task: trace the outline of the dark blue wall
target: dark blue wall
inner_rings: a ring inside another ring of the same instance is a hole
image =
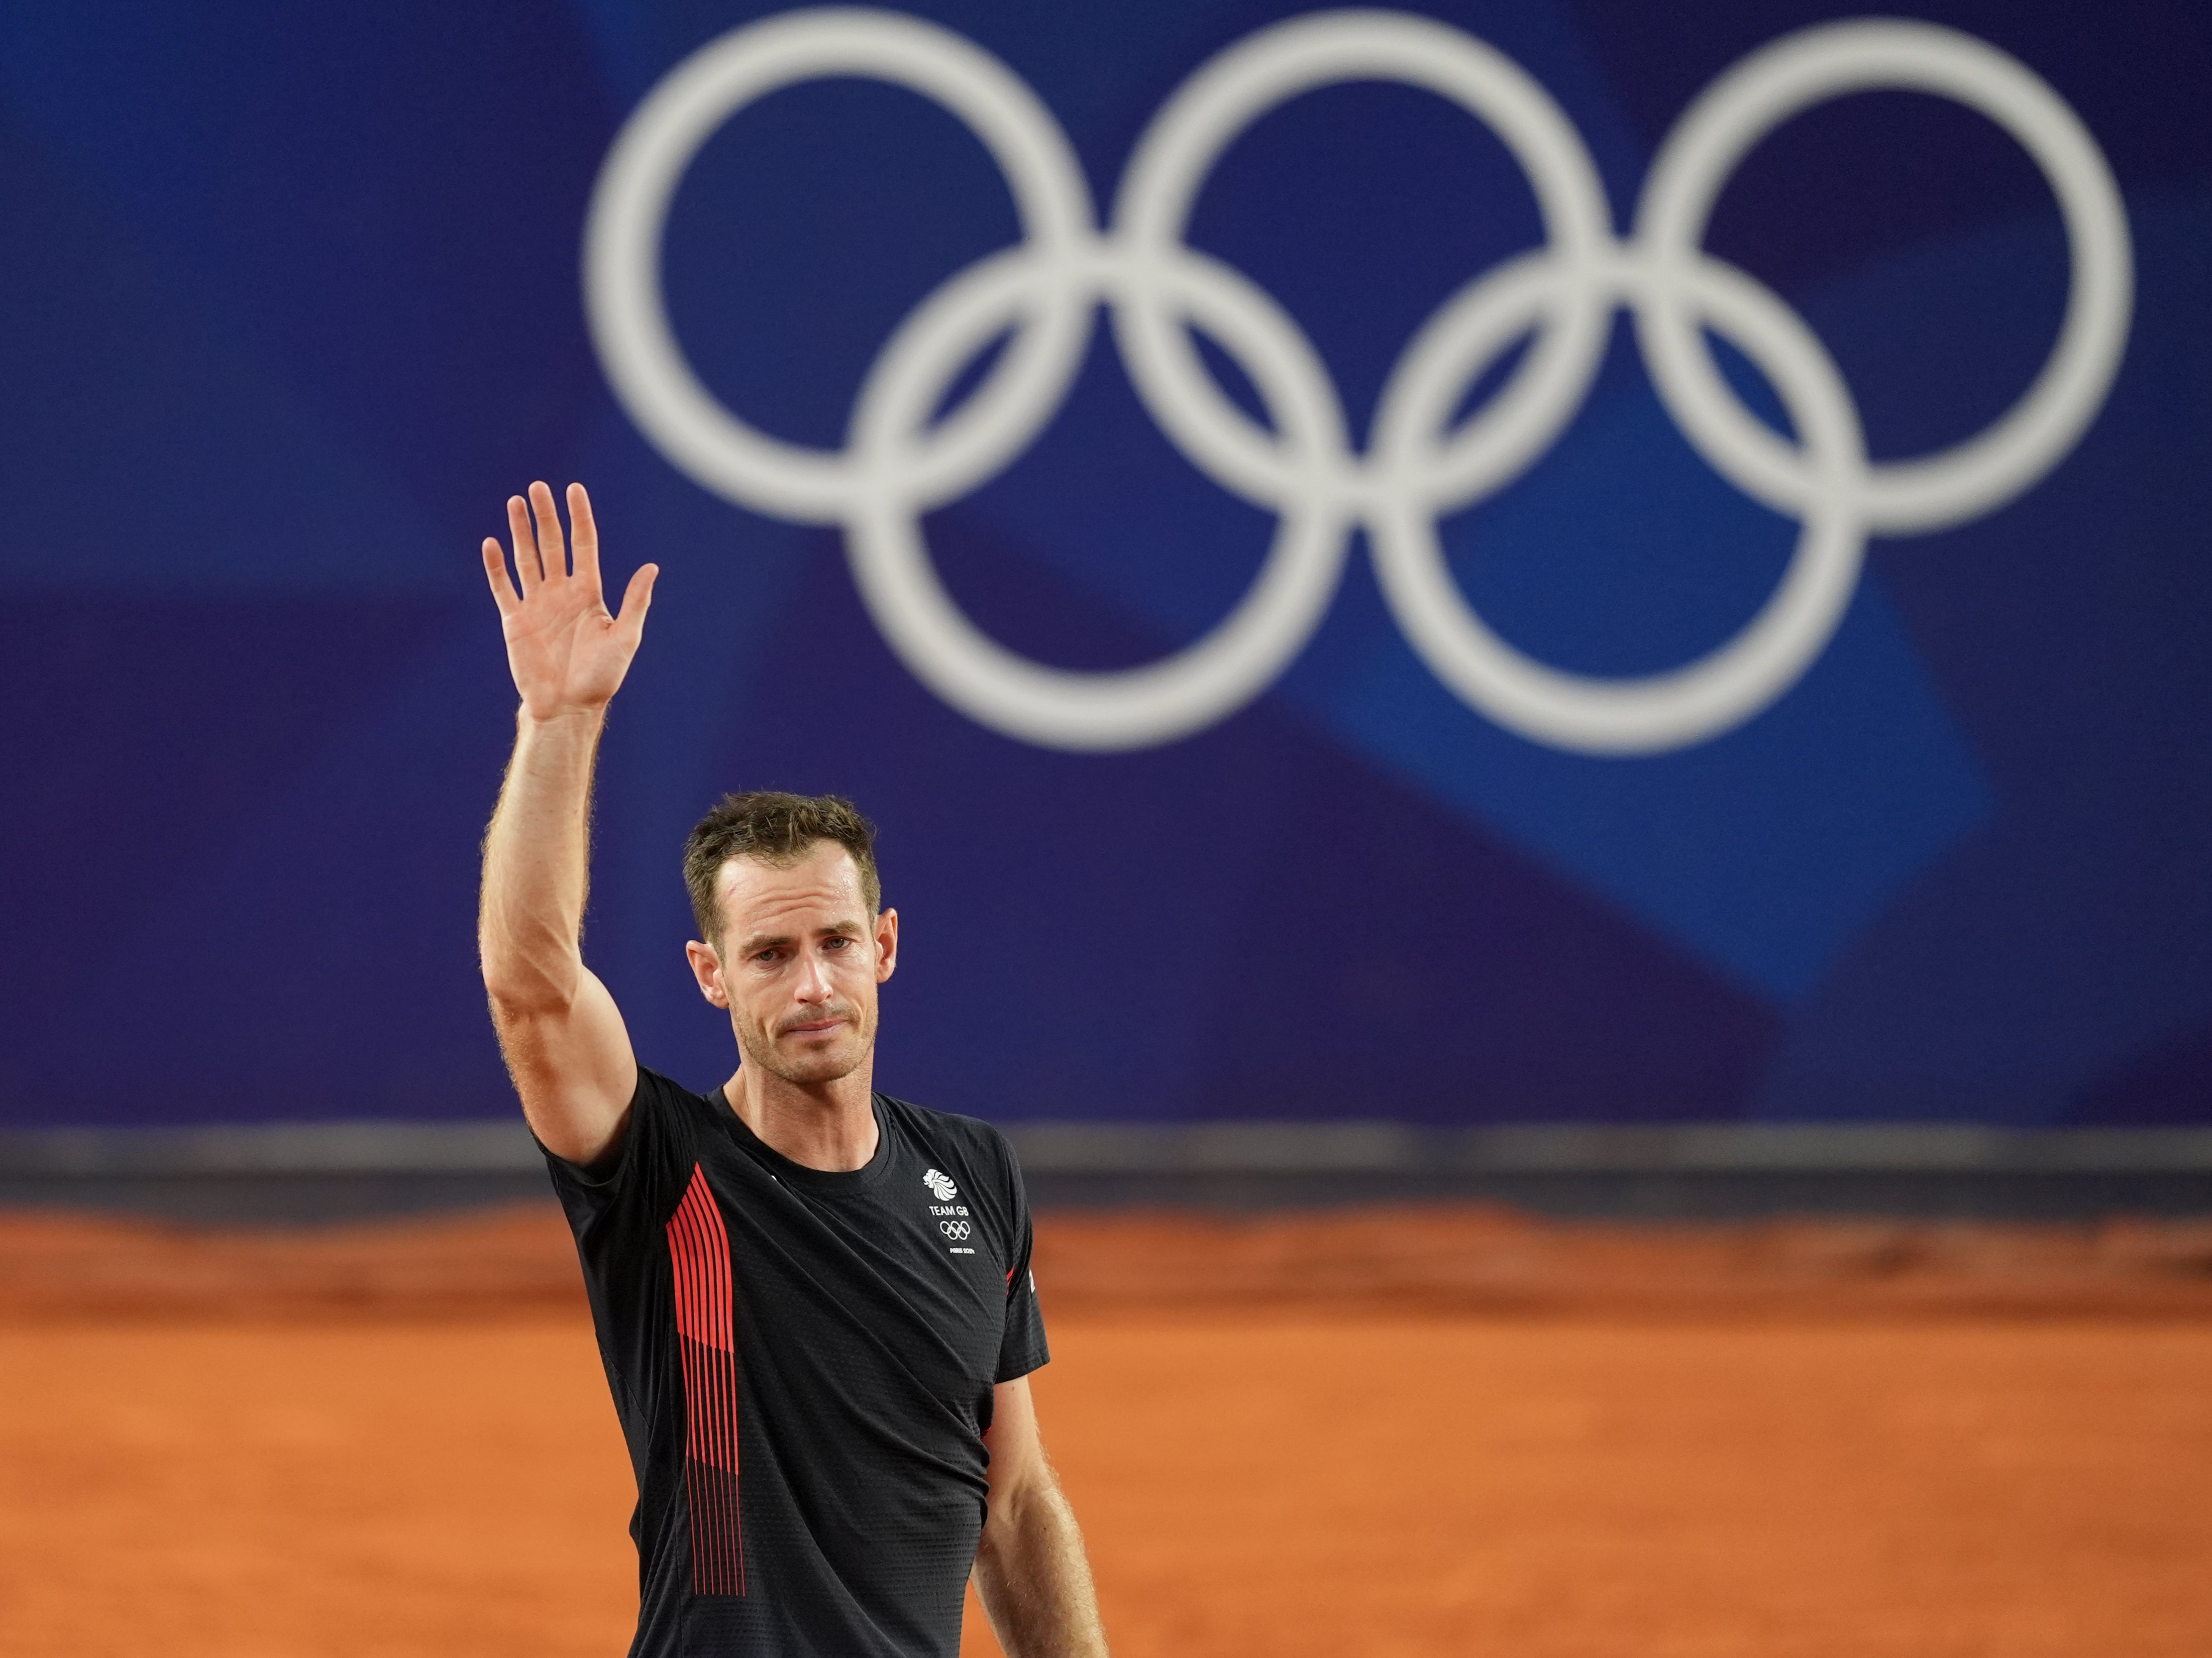
[[[474,854],[509,736],[513,694],[473,547],[530,478],[589,482],[617,578],[647,557],[665,570],[652,626],[606,740],[589,956],[623,1003],[643,1059],[703,1085],[728,1067],[728,1033],[690,984],[678,848],[696,814],[727,787],[843,790],[876,817],[905,961],[887,994],[882,1082],[924,1102],[997,1116],[1658,1119],[1971,1118],[2016,1124],[2212,1120],[2212,27],[2192,5],[1958,3],[1919,8],[2021,58],[2076,110],[2117,174],[2131,224],[2137,290],[2126,358],[2094,424],[2033,489],[1955,529],[1880,539],[1837,637],[1772,707],[1709,741],[1643,757],[1591,757],[1516,736],[1455,698],[1407,646],[1359,547],[1317,635],[1265,696],[1183,741],[1117,754],[1064,753],[996,735],[945,704],[895,658],[857,596],[837,529],[780,523],[707,492],[662,458],[608,390],[580,297],[580,240],[593,179],[626,113],[687,52],[760,11],[708,4],[88,4],[0,11],[0,680],[9,810],[0,815],[0,1120],[22,1124],[482,1115],[510,1108],[473,972]],[[1877,92],[1822,106],[1758,148],[1724,193],[1709,241],[1797,307],[1839,364],[1877,458],[1916,455],[1985,426],[2028,384],[2058,324],[2069,275],[2061,222],[2041,174],[1996,125],[1933,97]],[[973,137],[911,93],[843,80],[775,94],[712,139],[678,192],[666,243],[669,309],[702,380],[770,432],[832,447],[880,343],[933,285],[1016,235],[1008,195]],[[1358,434],[1407,338],[1451,291],[1540,236],[1530,192],[1494,137],[1425,94],[1369,84],[1319,91],[1259,121],[1200,196],[1191,239],[1270,290],[1312,338]],[[1776,582],[1796,528],[1711,471],[1668,418],[1625,326],[1582,413],[1524,479],[1444,526],[1461,586],[1505,637],[1565,668],[1625,675],[1682,663],[1730,636]],[[1272,520],[1196,472],[1149,419],[1103,333],[1055,424],[1006,472],[927,521],[944,581],[981,627],[1040,661],[1095,669],[1152,661],[1206,631],[1259,568]],[[1513,57],[1572,117],[1625,223],[1656,143],[1700,88],[1749,51],[1832,9],[1738,0],[1425,7]],[[1146,122],[1190,70],[1282,9],[1181,0],[1106,7],[939,5],[927,12],[1005,59],[1057,114],[1103,203]]]

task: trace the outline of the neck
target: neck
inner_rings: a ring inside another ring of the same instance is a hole
[[[872,1056],[846,1076],[819,1084],[795,1084],[755,1064],[743,1065],[724,1087],[725,1095],[738,1117],[766,1146],[803,1167],[825,1172],[852,1172],[866,1167],[874,1155],[879,1133],[872,1104]]]

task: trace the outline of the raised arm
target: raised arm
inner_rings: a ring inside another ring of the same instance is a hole
[[[625,1027],[610,993],[581,962],[580,927],[587,887],[588,833],[592,769],[607,704],[621,685],[639,643],[658,567],[646,564],[631,576],[619,614],[610,614],[603,599],[597,538],[588,497],[580,484],[567,490],[574,558],[571,567],[554,497],[546,484],[532,484],[529,501],[508,499],[514,576],[496,539],[483,542],[484,569],[501,614],[511,671],[521,698],[514,751],[485,841],[478,936],[483,973],[501,1049],[533,1132],[556,1155],[582,1164],[601,1158],[618,1142],[636,1082],[636,1064]]]

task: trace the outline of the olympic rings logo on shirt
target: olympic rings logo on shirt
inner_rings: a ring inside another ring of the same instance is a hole
[[[942,1220],[938,1224],[941,1234],[950,1240],[957,1242],[964,1240],[970,1235],[971,1223],[966,1220]]]
[[[988,727],[1044,747],[1097,752],[1161,745],[1218,722],[1264,691],[1314,633],[1337,588],[1353,528],[1364,527],[1387,601],[1413,649],[1466,703],[1531,740],[1589,754],[1656,753],[1701,741],[1746,722],[1790,689],[1826,648],[1857,584],[1867,535],[1931,532],[1983,515],[2029,488],[2070,450],[2104,402],[2124,347],[2133,301],[2132,254],[2125,213],[2105,155],[2069,106],[2023,64],[1976,37],[1923,22],[1858,19],[1806,27],[1749,53],[1702,92],[1659,146],[1626,237],[1616,237],[1597,169],[1566,115],[1527,71],[1484,42],[1437,21],[1388,10],[1316,13],[1257,31],[1200,67],[1168,100],[1135,146],[1103,234],[1072,145],[1036,93],[1003,63],[955,32],[895,12],[817,8],[745,25],[700,48],[652,89],[618,135],[599,179],[586,229],[585,282],[592,330],[614,389],[640,428],[682,471],[737,504],[795,521],[842,525],[861,596],[895,652],[944,699]],[[2072,266],[2064,316],[2051,353],[2021,399],[1983,432],[1938,454],[1886,463],[1868,457],[1853,398],[1811,327],[1768,287],[1703,250],[1706,222],[1732,169],[1775,126],[1826,99],[1886,88],[1952,98],[2005,127],[2045,174],[2063,218]],[[842,451],[789,445],[745,424],[700,384],[672,332],[660,288],[660,242],[674,190],[704,142],[738,109],[784,86],[835,75],[880,79],[933,98],[975,131],[1010,184],[1024,240],[951,277],[902,320],[863,380]],[[1468,282],[1415,332],[1387,381],[1366,448],[1353,448],[1338,392],[1310,341],[1267,292],[1182,239],[1193,203],[1217,158],[1254,120],[1297,94],[1348,81],[1391,81],[1435,92],[1490,127],[1532,182],[1547,242]],[[1451,579],[1437,521],[1501,490],[1537,461],[1583,404],[1619,309],[1627,309],[1662,404],[1703,459],[1746,494],[1802,525],[1790,565],[1759,612],[1735,638],[1681,667],[1636,679],[1580,676],[1533,660],[1488,628]],[[932,567],[919,521],[1008,467],[1054,418],[1084,357],[1102,304],[1139,396],[1164,433],[1205,474],[1279,520],[1265,565],[1234,609],[1206,636],[1163,661],[1125,671],[1077,674],[1027,661],[985,636],[957,608]],[[1796,436],[1786,439],[1740,403],[1711,357],[1708,328],[1741,349],[1777,390]],[[1217,386],[1193,344],[1195,328],[1232,356],[1259,393],[1269,423],[1253,420]],[[1522,338],[1532,343],[1500,390],[1454,426],[1465,392]],[[963,369],[1000,337],[1009,341],[975,391],[941,419],[931,418]]]

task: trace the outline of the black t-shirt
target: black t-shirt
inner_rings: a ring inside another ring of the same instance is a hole
[[[727,1654],[766,1658],[957,1658],[965,1583],[982,1526],[994,1384],[1027,1375],[1048,1357],[1030,1271],[1031,1223],[1012,1151],[988,1125],[874,1095],[879,1144],[865,1168],[833,1173],[797,1165],[759,1142],[717,1091],[700,1096],[641,1067],[628,1127],[617,1151],[589,1170],[547,1156],[575,1237],[604,1361],[640,1488],[630,1530],[640,1551],[641,1614],[632,1658]]]

